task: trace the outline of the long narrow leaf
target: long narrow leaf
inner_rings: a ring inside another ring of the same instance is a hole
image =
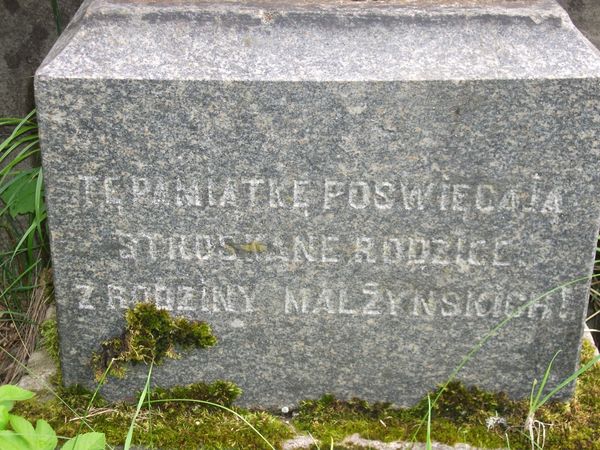
[[[38,232],[38,237],[40,242],[44,243],[44,239],[42,227],[43,220],[42,216],[43,216],[42,212],[44,207],[43,200],[43,173],[40,169],[37,178],[34,201],[34,209],[36,228]]]
[[[555,353],[555,354],[548,365],[545,371],[543,379],[538,388],[537,394],[534,400],[532,406],[531,404],[532,410],[529,411],[531,412],[536,410],[540,407],[537,406],[548,380],[551,370],[553,364],[556,358],[560,352],[560,350]]]
[[[0,171],[2,178],[0,178],[0,183],[3,183],[4,180],[14,174],[14,172],[10,172],[19,164],[24,161],[31,156],[39,152],[37,150],[33,149],[35,150],[23,151],[18,155]],[[39,168],[34,168],[34,170],[39,170]]]
[[[427,420],[426,441],[426,450],[432,450],[431,431],[431,422],[432,408],[431,399],[429,395],[428,396],[428,405]]]
[[[81,433],[83,425],[86,421],[89,413],[99,392],[100,389],[104,383],[111,369],[115,359],[111,359],[108,365],[97,384],[96,388],[92,396],[89,401],[83,416],[82,419],[83,419],[79,426],[77,434]]]
[[[0,162],[2,162],[10,157],[12,157],[17,149],[21,148],[26,145],[29,146],[26,148],[36,147],[36,150],[39,150],[39,137],[36,135],[29,135],[19,140],[13,144],[7,149],[5,151],[0,157]],[[5,171],[5,169],[2,170]]]
[[[24,118],[14,118],[6,117],[4,118],[0,118],[0,126],[15,126],[23,122]],[[30,121],[29,121],[25,123],[32,124],[34,123]]]
[[[7,158],[19,147],[29,142],[39,142],[39,137],[36,132],[33,134],[29,134],[19,138],[10,142],[4,141],[3,145],[5,145],[2,156],[0,156],[0,162]]]
[[[574,373],[564,380],[555,388],[549,393],[539,402],[538,407],[540,407],[550,400],[552,397],[569,384],[600,361],[600,354],[587,363]]]
[[[515,318],[518,317],[532,305],[541,300],[546,299],[554,293],[565,287],[574,285],[581,282],[600,278],[600,273],[589,276],[582,276],[561,284],[528,301],[515,309],[504,319],[482,337],[469,351],[462,359],[452,372],[432,401],[432,406],[436,405],[438,401],[449,385],[456,377],[461,370],[488,341],[495,336],[510,322]],[[427,418],[425,414],[413,433],[412,440],[416,440],[417,433],[426,422]]]
[[[6,288],[0,293],[0,298],[4,298],[8,292],[10,292],[11,288],[36,267],[41,261],[42,260],[38,260],[33,263],[26,269]]]
[[[147,378],[146,383],[138,401],[136,411],[133,417],[129,428],[124,446],[124,450],[130,450],[132,442],[133,434],[135,423],[145,399],[146,396],[149,391],[152,370],[153,366],[153,362],[151,362],[149,369]]]
[[[18,126],[15,130],[10,136],[0,143],[0,152],[10,153],[10,150],[5,150],[8,148],[14,148],[15,142],[19,142],[19,138],[23,139],[22,136],[29,138],[28,133],[37,129],[35,125],[31,126]],[[37,134],[35,134],[33,138],[37,138]]]
[[[176,398],[174,399],[167,399],[153,400],[149,403],[155,404],[153,403],[180,402],[186,402],[197,403],[219,408],[228,412],[234,415],[241,420],[259,436],[268,446],[272,450],[277,450],[249,421],[241,415],[235,411],[225,406],[220,404],[207,401],[200,400],[194,399],[182,399]]]
[[[31,175],[31,171],[34,169],[29,169],[31,170],[26,170],[20,171],[17,173],[13,173],[12,177],[8,182],[4,184],[0,184],[0,194],[1,194],[7,190],[13,185],[16,183],[18,183],[21,179]],[[2,183],[2,181],[0,178],[0,183]]]
[[[37,139],[30,142],[24,147],[23,148],[24,151],[29,151],[30,149],[35,147],[35,153],[38,153],[39,151],[39,139]],[[0,171],[1,174],[5,174],[7,172],[6,168],[3,168],[1,172]],[[2,159],[4,158],[3,156]]]
[[[57,33],[59,36],[62,32],[61,20],[60,11],[58,5],[58,0],[51,0],[52,9],[56,27]]]
[[[0,142],[0,152],[16,137],[18,136],[23,132],[19,131],[24,127],[26,127],[30,124],[29,120],[35,115],[35,109],[32,111],[16,125],[10,136],[2,142]]]
[[[27,230],[15,248],[15,250],[12,255],[11,260],[16,255],[16,251],[21,247],[30,234],[34,232],[37,228],[36,223],[32,223]],[[46,215],[45,212],[42,216],[42,220],[46,220]]]

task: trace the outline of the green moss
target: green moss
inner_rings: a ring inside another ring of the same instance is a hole
[[[150,409],[144,404],[137,421],[133,441],[134,445],[167,449],[186,448],[219,449],[268,449],[266,443],[242,421],[230,412],[195,403],[183,402],[153,403]],[[70,437],[87,428],[74,416],[83,417],[92,394],[80,388],[72,388],[69,392],[60,393],[67,406],[57,399],[41,402],[35,399],[17,403],[14,413],[30,418],[48,420],[59,436]],[[136,404],[120,403],[109,405],[100,398],[88,413],[86,421],[96,431],[105,433],[109,444],[122,446],[136,409]],[[151,399],[186,398],[230,405],[240,393],[240,389],[230,382],[218,381],[211,384],[200,383],[166,390],[160,389],[151,392]],[[236,407],[232,408],[261,432],[274,446],[279,447],[283,441],[294,436],[291,428],[278,418],[265,412],[247,410]]]
[[[156,388],[151,395],[153,400],[183,399],[202,400],[230,407],[237,398],[242,394],[242,390],[238,386],[231,382],[219,380],[211,384],[200,383],[196,383],[185,386],[176,386],[168,389]],[[165,407],[172,407],[180,404],[176,402],[170,402],[164,403]]]
[[[122,335],[108,340],[101,343],[102,350],[92,355],[91,362],[96,379],[100,380],[106,370],[110,367],[109,375],[122,378],[126,375],[126,363],[160,364],[166,358],[179,358],[176,347],[186,350],[192,348],[205,348],[215,345],[217,341],[209,325],[203,322],[193,321],[181,317],[177,318],[172,317],[168,311],[157,308],[153,303],[140,303],[125,313],[126,328]]]
[[[174,328],[173,333],[173,337],[175,344],[180,346],[184,349],[197,348],[207,348],[216,344],[216,339],[212,332],[210,327],[208,324],[200,322],[192,322],[184,318],[176,318],[173,324]]]
[[[566,450],[587,449],[600,449],[600,362],[578,378],[576,386],[574,399],[567,404],[556,403],[541,409],[538,419],[544,422],[555,424],[549,432],[547,448],[558,448]],[[584,340],[581,358],[583,364],[594,358],[594,346]]]
[[[432,408],[432,416],[435,417],[448,419],[457,424],[479,422],[484,423],[491,413],[504,417],[527,412],[522,410],[520,403],[512,401],[505,393],[492,393],[484,391],[476,387],[468,387],[458,382],[451,382],[443,389],[432,394],[432,399],[439,394],[439,399]],[[428,404],[427,397],[411,409],[421,417],[427,414]]]
[[[432,440],[452,445],[462,441],[483,448],[505,448],[509,440],[511,449],[531,449],[531,444],[524,430],[524,425],[528,410],[528,400],[514,401],[502,393],[489,393],[473,387],[468,388],[459,383],[450,383],[432,410]],[[418,428],[417,441],[425,442],[425,426],[419,427],[427,412],[427,397],[411,408],[394,408],[384,403],[369,404],[361,400],[341,401],[329,395],[317,400],[302,402],[298,415],[293,422],[298,430],[311,434],[320,441],[321,448],[328,445],[332,437],[337,443],[350,434],[358,433],[364,438],[385,441],[410,440]],[[539,410],[536,419],[551,425],[546,430],[546,449],[600,449],[600,363],[578,378],[574,399],[567,403],[556,402],[546,405]],[[593,358],[593,348],[590,343],[584,342],[581,360],[583,365]],[[505,420],[489,429],[486,420],[498,416]],[[434,398],[438,392],[434,392],[429,395]]]
[[[108,405],[108,402],[102,398],[99,394],[94,395],[91,391],[79,385],[72,385],[67,387],[59,386],[57,387],[56,392],[65,404],[78,411],[84,411],[90,405],[95,408],[103,407]]]
[[[119,356],[124,361],[149,364],[153,361],[159,365],[166,356],[172,356],[174,352],[173,346],[174,340],[174,322],[167,310],[157,308],[153,303],[141,303],[126,312],[126,318],[127,326],[125,336],[117,347],[119,351]]]
[[[432,412],[432,437],[435,441],[451,444],[465,442],[481,448],[507,448],[507,438],[512,450],[530,449],[531,445],[523,427],[527,413],[527,400],[515,401],[500,393],[492,393],[451,382]],[[264,449],[269,447],[249,427],[231,413],[197,403],[169,401],[153,404],[149,410],[145,403],[136,424],[133,444],[161,448],[246,449]],[[357,399],[343,402],[328,394],[319,400],[304,401],[291,423],[298,432],[310,434],[319,440],[319,448],[329,448],[330,438],[334,439],[336,449],[344,449],[340,442],[355,432],[365,438],[384,441],[411,440],[427,410],[425,399],[411,408],[395,408],[386,403],[370,403]],[[547,424],[545,450],[600,449],[600,363],[578,378],[574,399],[569,402],[549,404],[540,409],[536,418]],[[14,412],[33,420],[43,418],[50,422],[59,435],[70,437],[82,429],[79,416],[83,416],[92,397],[89,391],[77,386],[59,389],[59,394],[72,410],[58,400],[17,402]],[[113,445],[122,445],[135,410],[135,404],[109,404],[101,398],[96,398],[87,420],[94,430],[106,433],[108,442]],[[239,388],[231,383],[221,381],[210,384],[199,383],[187,386],[152,390],[151,399],[164,400],[181,398],[199,400],[230,406],[240,394]],[[284,419],[268,413],[231,407],[252,424],[277,448],[286,440],[296,434]],[[583,364],[593,358],[593,348],[588,343],[584,343],[581,359]],[[491,417],[502,417],[506,424],[488,428],[485,421]],[[425,426],[417,434],[417,441],[425,441]]]
[[[41,337],[41,342],[43,346],[57,366],[60,364],[59,347],[59,341],[58,328],[57,323],[55,319],[50,319],[43,321],[39,329]]]
[[[59,340],[57,321],[54,318],[43,321],[39,328],[39,332],[41,336],[41,344],[55,364],[56,368],[56,372],[51,376],[49,381],[56,387],[62,386],[62,373],[60,363]]]

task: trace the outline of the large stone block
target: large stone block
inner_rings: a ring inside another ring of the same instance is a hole
[[[89,358],[103,340],[122,333],[124,309],[140,301],[152,301],[178,315],[210,322],[220,344],[167,362],[154,370],[153,381],[161,386],[228,378],[244,388],[243,404],[278,408],[325,393],[410,404],[448,377],[474,345],[500,322],[517,313],[458,374],[464,382],[525,397],[557,351],[551,385],[576,369],[588,289],[587,281],[568,284],[535,301],[539,296],[564,283],[591,274],[600,210],[598,161],[600,154],[600,56],[553,1],[397,2],[150,2],[89,0],[38,71],[36,80],[65,383],[93,384]],[[109,397],[129,396],[143,385],[146,367],[136,366],[124,380],[112,380],[103,389]]]

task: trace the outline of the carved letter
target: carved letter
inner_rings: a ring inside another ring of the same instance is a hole
[[[394,203],[394,199],[391,197],[394,191],[394,187],[392,183],[386,182],[375,182],[374,202],[376,209],[391,209]]]
[[[343,195],[343,191],[344,183],[335,181],[326,180],[325,183],[324,200],[323,209],[326,210],[331,208],[330,200],[339,197]]]
[[[281,199],[280,188],[275,180],[269,179],[268,183],[269,185],[269,206],[272,208],[279,208],[284,207],[284,203]]]
[[[249,194],[250,206],[254,207],[256,204],[256,195],[257,189],[259,185],[264,184],[264,180],[260,179],[251,179],[247,180],[244,180],[243,183],[248,185]]]
[[[360,237],[356,238],[356,242],[354,254],[353,259],[354,262],[361,262],[365,260],[369,263],[376,263],[376,258],[372,256],[373,246],[373,242],[372,238],[366,237]]]
[[[96,308],[90,302],[92,293],[94,289],[93,286],[87,285],[76,285],[75,288],[80,291],[81,291],[81,295],[79,296],[78,309],[84,309],[93,310]],[[114,309],[114,304],[109,306]]]
[[[477,185],[476,200],[475,204],[477,209],[483,212],[488,213],[494,211],[495,191],[492,185]]]
[[[378,290],[378,284],[371,282],[365,284],[365,286],[362,291],[363,295],[372,297],[364,307],[362,311],[362,315],[380,315],[382,312],[376,309],[376,305],[380,297],[380,294]]]
[[[294,236],[294,244],[293,249],[294,257],[293,261],[298,262],[302,261],[300,256],[301,252],[306,260],[307,261],[313,262],[317,259],[309,253],[306,246],[299,236]],[[312,252],[313,248],[313,244],[314,236],[308,236],[309,240],[308,243],[308,247]]]
[[[322,244],[321,255],[322,253],[322,259],[321,257],[322,262],[335,263],[339,261],[337,257],[333,254],[329,255],[332,250],[328,243],[332,242],[339,242],[339,238],[335,236],[322,236],[321,242]]]
[[[359,209],[364,209],[369,205],[370,201],[370,192],[369,185],[365,182],[351,182],[349,189],[349,204],[352,208]]]
[[[176,205],[179,206],[189,205],[190,206],[202,206],[202,202],[200,196],[198,184],[197,182],[193,182],[192,186],[184,186],[182,182],[178,179],[176,183]]]
[[[310,184],[310,182],[303,180],[297,181],[299,180],[294,180],[293,191],[293,206],[296,208],[304,208],[308,207],[308,203],[302,198],[305,193],[304,187]]]

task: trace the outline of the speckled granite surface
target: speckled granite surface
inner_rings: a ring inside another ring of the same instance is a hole
[[[90,356],[102,340],[121,333],[124,308],[136,301],[152,300],[178,314],[212,323],[219,345],[166,363],[154,371],[153,382],[164,385],[228,378],[243,387],[242,404],[280,408],[326,392],[409,405],[445,379],[475,343],[511,312],[559,284],[591,273],[600,209],[598,192],[600,56],[552,1],[472,3],[457,7],[448,2],[220,3],[89,1],[38,71],[36,81],[65,382],[91,384]],[[587,294],[586,282],[560,288],[513,319],[458,375],[465,382],[523,397],[557,351],[553,382],[569,374],[576,366]],[[110,397],[128,397],[143,386],[145,367],[136,367],[123,381],[111,381],[103,390]]]

